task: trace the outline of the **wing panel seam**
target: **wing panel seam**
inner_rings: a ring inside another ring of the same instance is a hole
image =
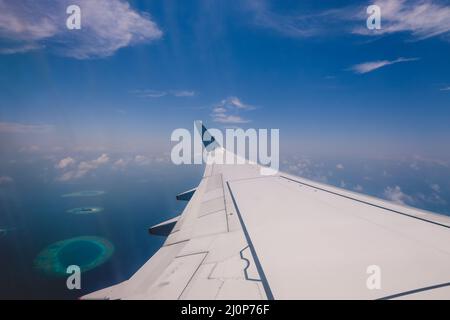
[[[245,236],[246,238],[255,263],[256,267],[261,278],[262,283],[268,300],[274,300],[274,297],[262,267],[253,244],[246,227],[238,207],[232,191],[229,183],[227,180],[227,184],[233,203],[235,208]]]
[[[399,211],[392,209],[379,205],[366,201],[358,199],[338,193],[312,185],[290,178],[280,175],[280,177],[293,182],[313,188],[319,190],[332,194],[342,197],[347,199],[352,200],[368,205],[381,209],[388,211],[419,220],[433,224],[450,229],[450,226],[437,222],[419,217]]]

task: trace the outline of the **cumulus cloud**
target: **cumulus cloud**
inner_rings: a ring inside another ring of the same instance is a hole
[[[363,74],[368,73],[381,68],[384,67],[395,64],[403,62],[407,62],[416,61],[420,59],[418,58],[404,58],[400,57],[400,58],[393,60],[384,60],[374,61],[357,64],[351,67],[349,69],[358,74]]]
[[[81,178],[85,176],[90,172],[108,163],[111,160],[107,154],[102,154],[101,156],[95,159],[88,161],[84,161],[80,162],[76,168],[67,171],[60,175],[57,179],[59,181],[67,181]],[[64,169],[69,166],[65,166],[59,169]],[[70,160],[66,160],[66,162],[71,162]]]
[[[442,189],[440,185],[436,183],[432,183],[428,185],[431,190],[422,189],[421,192],[418,193],[416,197],[417,201],[421,202],[426,206],[430,204],[431,205],[446,205],[447,203],[445,196],[446,196]]]
[[[74,158],[68,157],[65,158],[60,160],[56,166],[56,168],[61,169],[63,169],[67,167],[71,166],[77,162],[73,159]]]
[[[126,159],[121,158],[117,160],[113,163],[113,167],[116,169],[124,169],[128,165],[130,161],[127,159]]]
[[[218,104],[214,106],[211,115],[214,122],[226,124],[241,124],[250,122],[250,120],[244,118],[240,115],[241,111],[248,111],[256,108],[252,106],[244,103],[238,98],[233,96],[227,97],[229,98],[224,99]]]
[[[106,154],[102,154],[100,157],[92,161],[94,164],[98,166],[99,165],[105,164],[105,163],[109,162],[110,159],[108,155]]]
[[[294,155],[287,158],[282,161],[283,164],[288,172],[302,177],[321,182],[328,183],[328,176],[332,176],[333,172],[329,170],[329,167],[325,165],[326,164],[318,159],[314,160],[306,156],[298,156]],[[341,181],[341,187],[346,186],[345,182]]]
[[[145,156],[141,155],[136,155],[134,159],[135,163],[139,165],[147,165],[151,163],[151,159]]]
[[[33,133],[33,134],[38,133],[45,133],[50,132],[53,128],[53,126],[45,124],[26,124],[14,122],[0,122],[0,133],[22,134]]]
[[[56,180],[58,181],[65,182],[73,179],[78,178],[76,174],[76,171],[68,171],[59,176]]]
[[[58,161],[55,165],[58,175],[56,181],[65,182],[79,179],[87,176],[91,173],[100,168],[104,168],[117,171],[118,170],[125,170],[131,167],[142,167],[154,164],[158,164],[171,160],[169,155],[158,156],[137,154],[138,155],[122,155],[121,157],[113,158],[106,153],[102,153],[99,157],[89,160],[78,161],[69,156]]]
[[[385,198],[395,203],[403,205],[407,204],[411,204],[414,203],[414,199],[410,196],[404,193],[403,192],[399,186],[396,186],[392,187],[388,186],[384,191],[384,194]]]
[[[340,164],[340,163],[336,165],[336,168],[340,170],[344,169],[344,168],[343,164]]]
[[[39,49],[45,47],[61,55],[78,59],[84,59],[110,56],[121,48],[141,43],[147,43],[162,37],[162,32],[147,13],[140,13],[133,9],[127,1],[121,0],[43,0],[39,1],[29,0],[16,1],[0,0],[0,36],[9,47],[2,49],[2,53],[10,54]],[[81,8],[81,30],[67,30],[66,25],[66,7],[75,4]]]
[[[169,159],[164,156],[153,156],[138,154],[139,155],[125,157],[117,159],[113,164],[113,168],[116,169],[124,169],[130,166],[145,166],[157,163],[161,163],[171,159],[169,157]]]

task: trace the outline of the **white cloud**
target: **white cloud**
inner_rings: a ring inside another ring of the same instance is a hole
[[[129,160],[121,158],[117,160],[116,160],[113,165],[114,168],[118,169],[122,169],[126,167],[129,163]]]
[[[78,170],[76,171],[75,172],[74,177],[79,178],[80,178],[84,176],[89,172],[96,169],[98,166],[91,162],[86,161],[82,161],[78,166]]]
[[[46,4],[47,6],[47,11],[49,3],[45,3],[42,0],[42,6],[31,1],[23,1],[19,5],[16,1],[0,0],[0,34],[5,37],[9,37],[13,39],[26,40],[31,41],[29,42],[45,39],[54,36],[58,31],[58,27],[50,16],[43,14]]]
[[[219,106],[218,106],[214,108],[213,111],[213,112],[218,114],[219,113],[224,113],[228,110],[226,108]]]
[[[78,179],[83,177],[90,172],[108,163],[111,160],[107,154],[102,154],[101,156],[93,160],[80,162],[76,168],[65,172],[56,179],[59,181],[70,181],[68,180]]]
[[[186,90],[171,90],[163,91],[150,89],[147,89],[143,90],[133,90],[132,93],[141,98],[159,98],[167,96],[182,97],[192,97],[196,95],[196,91]]]
[[[441,88],[440,91],[450,91],[450,86],[446,86],[448,87]]]
[[[219,105],[220,106],[224,108],[233,109],[233,108],[243,110],[251,110],[255,109],[255,107],[251,105],[243,103],[240,99],[234,96],[231,96],[227,98],[222,100]]]
[[[392,187],[388,186],[384,191],[384,194],[385,198],[395,203],[403,205],[409,203],[407,204],[411,204],[414,203],[414,199],[410,196],[402,192],[401,188],[398,186]]]
[[[0,122],[0,133],[16,133],[20,134],[31,133],[45,133],[51,131],[54,127],[49,125],[43,124],[25,124],[13,122]]]
[[[363,187],[361,185],[357,184],[354,188],[354,190],[358,192],[362,192],[363,191]]]
[[[109,162],[110,159],[108,155],[106,154],[102,154],[100,157],[92,161],[93,164],[98,166]]]
[[[450,6],[443,1],[435,0],[377,0],[372,3],[381,7],[381,30],[369,30],[366,26],[367,15],[366,10],[368,4],[349,6],[321,11],[297,11],[291,10],[287,13],[278,13],[272,9],[268,1],[260,0],[247,0],[245,8],[252,13],[253,22],[258,26],[272,30],[286,36],[303,38],[308,37],[326,36],[335,33],[348,33],[364,36],[378,36],[387,34],[402,33],[409,34],[415,39],[420,40],[441,35],[445,39],[450,39]]]
[[[136,164],[141,165],[149,165],[151,163],[151,159],[150,159],[147,157],[142,155],[138,155],[136,156],[135,156],[134,160]]]
[[[3,53],[24,52],[28,50],[34,50],[44,46],[61,55],[78,59],[84,59],[110,56],[121,48],[141,43],[146,43],[161,38],[162,32],[147,13],[140,13],[133,9],[127,1],[121,0],[64,0],[56,1],[44,0],[40,1],[28,0],[23,0],[19,2],[6,0],[0,0],[0,36],[10,44],[10,48],[3,49]],[[77,4],[81,9],[81,30],[69,30],[64,26],[67,18],[66,9],[70,4]]]
[[[323,29],[322,22],[326,21],[327,12],[323,12],[316,14],[284,14],[275,12],[267,1],[261,0],[247,0],[245,3],[245,8],[253,14],[253,23],[257,26],[272,30],[285,36],[302,38],[314,36],[322,33]]]
[[[221,113],[217,114],[214,114],[213,117],[213,121],[220,123],[227,124],[241,124],[250,122],[250,120],[245,119],[240,116],[236,115],[228,115]]]
[[[56,166],[56,168],[61,169],[63,169],[70,166],[74,165],[76,162],[73,158],[69,157],[68,157],[65,158],[60,160]]]
[[[195,91],[183,90],[174,90],[170,92],[177,97],[192,97],[196,95]]]
[[[254,108],[254,107],[243,103],[239,98],[235,97],[229,97],[224,101],[222,102],[226,105],[231,105],[239,109],[249,110]]]
[[[139,154],[132,157],[130,157],[120,158],[113,163],[113,168],[116,169],[123,169],[129,166],[135,165],[140,166],[144,166],[156,163],[161,163],[170,160],[170,156],[168,159],[163,156],[161,157],[151,156],[147,156]]]
[[[149,89],[145,89],[147,90],[135,90],[131,92],[135,94],[135,95],[141,98],[158,98],[166,96],[168,93],[165,91],[161,91]]]
[[[8,184],[13,182],[14,181],[11,177],[7,176],[0,176],[0,185],[4,184]]]
[[[154,158],[155,162],[158,163],[162,163],[170,161],[170,158],[162,157],[158,157]]]
[[[19,44],[19,45],[7,48],[0,48],[0,54],[8,55],[11,54],[23,53],[27,52],[44,48],[44,46],[35,44],[30,44],[24,43],[26,44]]]
[[[419,193],[417,197],[418,197],[418,199],[425,203],[436,205],[444,205],[448,202],[445,199],[441,198],[441,197],[438,190],[438,192],[434,192],[428,195],[422,194],[424,193]]]
[[[340,164],[340,163],[336,165],[336,168],[340,170],[344,169],[344,168],[343,164]]]
[[[76,171],[68,171],[59,176],[56,180],[59,181],[63,182],[71,180],[75,178],[76,178]]]
[[[405,32],[420,40],[436,36],[444,35],[450,33],[450,6],[439,1],[427,0],[379,0],[372,3],[381,7],[382,25],[381,29],[374,32],[364,27],[358,27],[353,30],[354,33],[365,35],[372,35],[389,34],[401,32]]]
[[[244,103],[238,98],[233,96],[231,96],[225,99],[224,99],[218,104],[214,106],[211,115],[214,122],[222,123],[227,124],[241,124],[250,122],[250,120],[243,118],[240,114],[241,111],[248,111],[256,108],[252,106]]]
[[[400,58],[393,60],[383,60],[368,62],[363,63],[354,65],[349,69],[351,70],[358,74],[363,74],[368,73],[383,67],[403,62],[417,61],[420,58],[404,58],[400,57]]]
[[[302,177],[307,178],[312,180],[326,182],[328,179],[327,175],[320,169],[316,168],[315,164],[311,162],[310,158],[303,158],[293,157],[293,159],[288,160],[284,160],[283,163],[286,167],[287,172],[298,175]]]

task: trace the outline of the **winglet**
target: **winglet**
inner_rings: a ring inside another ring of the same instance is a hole
[[[211,134],[203,124],[201,120],[195,120],[195,125],[198,131],[201,136],[202,142],[205,148],[209,151],[211,151],[220,146],[217,142],[213,135]]]

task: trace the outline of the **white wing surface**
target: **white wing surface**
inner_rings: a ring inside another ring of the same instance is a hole
[[[178,196],[180,200],[190,200],[180,216],[150,229],[150,233],[167,235],[167,239],[161,249],[128,280],[111,287],[86,295],[83,299],[428,299],[450,299],[450,217],[415,209],[282,173],[269,176],[261,175],[259,164],[208,164],[198,187]],[[217,145],[210,153],[229,152]]]

